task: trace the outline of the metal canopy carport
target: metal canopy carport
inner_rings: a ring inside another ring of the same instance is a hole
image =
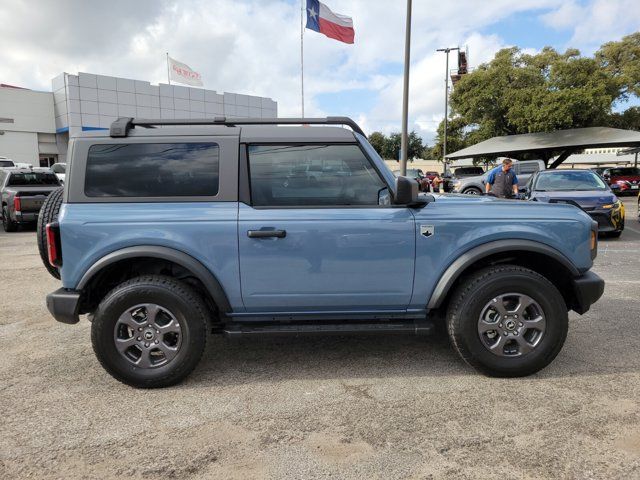
[[[548,168],[556,168],[572,154],[586,148],[611,147],[640,147],[640,132],[604,127],[589,127],[548,132],[513,135],[495,137],[458,151],[447,155],[447,159],[505,156],[511,156],[520,153],[539,153],[546,164],[555,152],[560,154]]]

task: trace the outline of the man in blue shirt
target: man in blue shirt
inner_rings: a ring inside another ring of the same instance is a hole
[[[491,193],[497,197],[502,198],[513,198],[518,196],[518,181],[516,176],[512,169],[513,163],[511,159],[505,158],[501,166],[496,167],[490,171],[487,177],[485,187],[486,193]]]

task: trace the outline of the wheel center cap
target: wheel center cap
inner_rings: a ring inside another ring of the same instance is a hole
[[[514,330],[516,326],[516,322],[514,320],[510,319],[509,319],[503,323],[508,330]]]
[[[147,340],[152,340],[154,338],[154,334],[153,332],[148,330],[144,334],[144,338]]]

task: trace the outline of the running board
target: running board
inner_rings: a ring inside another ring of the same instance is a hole
[[[435,325],[430,321],[422,320],[420,321],[386,322],[361,322],[323,323],[311,322],[289,323],[256,323],[252,324],[242,323],[228,323],[213,331],[216,333],[221,333],[227,336],[263,335],[285,335],[324,334],[328,335],[333,334],[371,333],[376,334],[416,334],[423,335],[432,334]]]

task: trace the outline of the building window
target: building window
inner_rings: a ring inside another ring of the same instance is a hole
[[[53,155],[40,155],[39,158],[39,166],[42,167],[46,168],[50,167],[54,164],[55,164],[57,160],[57,156]]]

